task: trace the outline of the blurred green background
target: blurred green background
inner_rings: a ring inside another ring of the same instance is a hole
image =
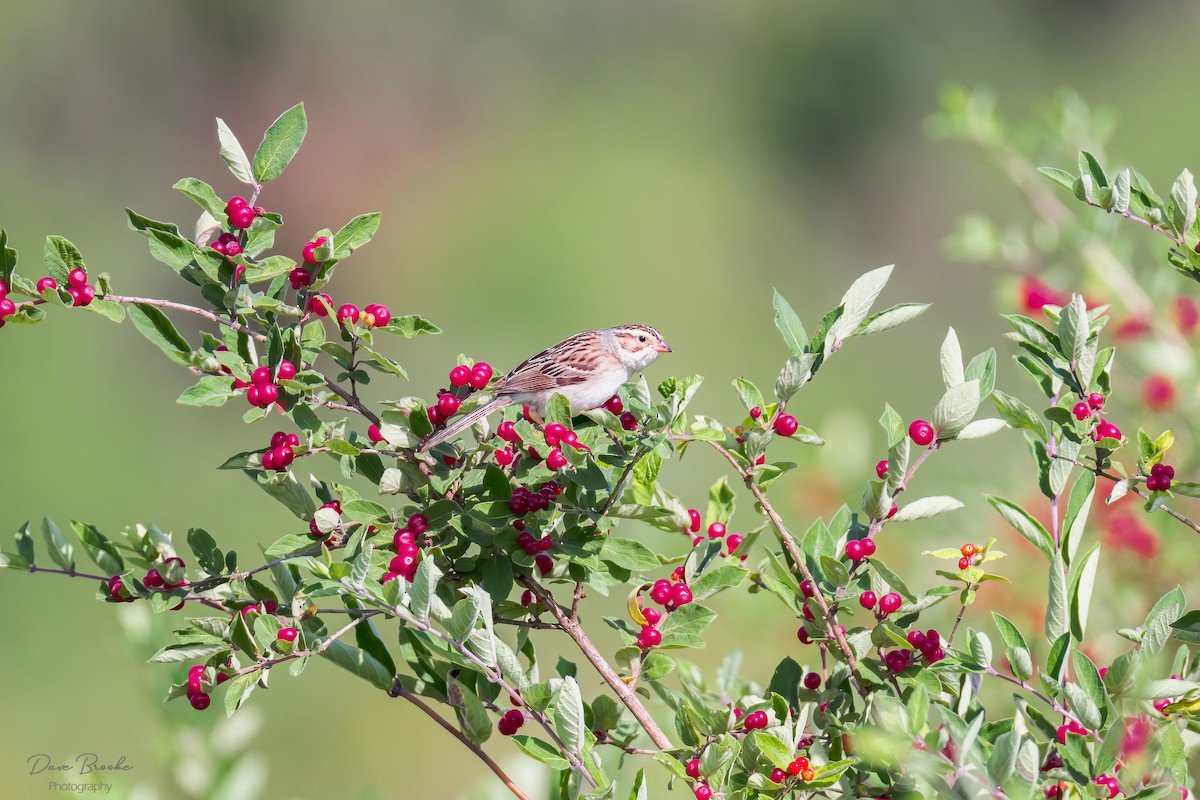
[[[240,190],[218,157],[213,117],[223,117],[250,150],[279,111],[305,100],[311,131],[297,159],[261,202],[286,216],[278,250],[295,257],[314,231],[371,209],[384,212],[381,233],[338,273],[334,299],[422,313],[446,329],[445,335],[386,346],[411,371],[411,385],[376,382],[375,397],[433,393],[460,352],[504,368],[575,330],[628,322],[655,324],[675,349],[648,377],[697,372],[709,377],[695,410],[733,420],[737,403],[728,382],[740,374],[770,388],[785,351],[771,323],[771,288],[778,286],[810,327],[859,273],[888,262],[899,266],[881,302],[928,301],[935,307],[902,331],[852,343],[792,405],[830,444],[798,455],[806,468],[774,487],[795,528],[856,498],[885,445],[875,420],[888,400],[908,419],[927,414],[939,394],[937,346],[953,324],[968,356],[995,344],[1001,352],[999,386],[1027,397],[995,312],[1015,308],[1012,279],[948,260],[940,244],[962,213],[980,208],[1003,219],[1022,207],[1021,196],[969,146],[929,140],[922,128],[945,81],[994,87],[1010,117],[1035,119],[1061,85],[1115,111],[1121,120],[1110,149],[1163,185],[1194,155],[1200,110],[1186,92],[1200,7],[1182,2],[928,3],[503,2],[88,3],[14,0],[0,29],[0,221],[22,256],[22,273],[36,278],[43,236],[59,232],[79,245],[93,272],[109,271],[119,293],[186,299],[186,286],[146,254],[144,241],[124,228],[123,206],[191,228],[195,206],[169,186],[186,174],[210,181],[224,197]],[[4,383],[0,531],[44,515],[91,521],[109,533],[141,520],[180,532],[202,526],[247,554],[297,525],[240,474],[211,470],[231,453],[260,446],[266,432],[241,425],[242,407],[194,410],[173,404],[189,379],[132,330],[83,313],[53,313],[49,324],[0,331],[0,374]],[[154,644],[128,644],[111,607],[93,601],[89,583],[15,573],[0,575],[5,640],[0,652],[0,794],[13,798],[46,796],[46,775],[27,776],[28,755],[96,752],[133,763],[121,786],[182,786],[174,796],[204,795],[197,770],[173,757],[179,725],[211,726],[222,712],[155,707],[172,668],[143,665]],[[261,756],[271,796],[488,797],[492,786],[484,768],[420,716],[324,663],[253,698],[262,726],[252,735],[218,737]],[[1001,534],[980,493],[1030,496],[1025,446],[1011,434],[944,451],[922,473],[915,493],[957,494],[969,508],[939,521],[889,530],[880,554],[909,565],[915,587],[937,580],[918,550]],[[735,646],[748,651],[745,673],[765,682],[779,656],[796,652],[795,623],[772,598],[746,595],[723,600],[702,665]],[[697,451],[667,482],[693,506],[722,471],[717,459]],[[1117,595],[1097,598],[1094,626],[1136,625],[1145,607],[1123,608]],[[488,744],[504,764],[524,763],[507,741]],[[981,593],[976,618],[1015,595]],[[1183,547],[1182,528],[1165,534]]]

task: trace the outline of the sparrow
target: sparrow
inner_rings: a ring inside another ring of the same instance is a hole
[[[528,358],[491,387],[493,398],[434,434],[421,445],[419,451],[424,452],[451,438],[477,421],[506,406],[527,404],[539,415],[544,414],[549,399],[557,392],[569,401],[572,415],[599,407],[636,373],[645,369],[662,354],[672,352],[658,331],[649,326],[634,324],[617,327],[580,332]]]

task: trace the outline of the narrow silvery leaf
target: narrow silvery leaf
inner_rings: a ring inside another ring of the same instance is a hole
[[[442,574],[432,558],[422,558],[418,565],[409,594],[412,614],[420,623],[425,624],[429,622],[430,605],[435,594],[437,584]]]
[[[907,521],[931,517],[949,511],[955,510],[963,507],[963,503],[955,498],[948,496],[932,496],[922,498],[906,503],[891,520],[894,522]]]
[[[1063,520],[1061,548],[1063,552],[1065,563],[1069,566],[1073,563],[1075,555],[1082,540],[1083,531],[1086,526],[1095,490],[1095,474],[1085,470],[1076,481],[1070,493],[1066,513]]]
[[[1172,186],[1170,194],[1172,206],[1171,220],[1178,234],[1182,237],[1190,230],[1196,218],[1197,208],[1197,190],[1191,173],[1188,169],[1184,169]]]
[[[235,135],[225,122],[221,118],[217,118],[217,126],[220,145],[220,154],[234,176],[240,181],[247,184],[254,185],[250,161]]]
[[[868,272],[856,280],[843,296],[841,305],[844,309],[843,313],[836,323],[828,338],[833,341],[833,349],[837,349],[841,341],[853,334],[862,322],[866,319],[871,307],[889,279],[895,265],[887,265]]]
[[[930,304],[918,303],[903,303],[891,307],[869,317],[850,335],[857,336],[864,336],[893,329],[919,316],[928,308]]]
[[[961,348],[958,338],[954,329],[950,327],[941,347],[940,355],[941,371],[944,383],[947,389],[952,388],[965,382]]]
[[[786,299],[776,290],[774,290],[773,299],[773,305],[775,309],[775,324],[793,356],[799,356],[803,354],[808,343],[808,339],[802,323],[798,316]]]
[[[1125,168],[1117,173],[1113,182],[1113,195],[1112,206],[1114,210],[1120,213],[1125,213],[1128,209],[1131,193],[1131,173],[1129,168]]]
[[[939,439],[953,439],[964,429],[977,413],[980,402],[979,383],[976,379],[957,385],[947,390],[936,406],[931,417],[931,423],[935,430]]]
[[[1070,616],[1068,596],[1067,578],[1064,573],[1065,567],[1059,553],[1055,552],[1049,571],[1048,599],[1046,611],[1046,635],[1048,640],[1052,642],[1070,631]]]
[[[997,418],[986,418],[972,421],[957,435],[956,439],[960,441],[983,438],[1008,428],[1008,424],[1005,420]]]
[[[1075,294],[1062,310],[1059,320],[1058,335],[1064,356],[1074,362],[1078,361],[1090,332],[1087,312],[1084,300],[1081,295]]]
[[[585,734],[584,709],[578,685],[574,677],[569,676],[563,679],[555,709],[555,728],[560,737],[569,750],[577,753],[582,748]]]
[[[276,179],[295,155],[304,139],[307,131],[307,120],[302,102],[282,113],[268,129],[254,156],[253,165],[253,175],[259,182],[264,183]]]

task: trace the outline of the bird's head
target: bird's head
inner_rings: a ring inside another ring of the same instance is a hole
[[[605,333],[610,336],[604,337],[610,341],[613,352],[631,372],[641,371],[650,365],[660,354],[673,352],[656,329],[645,325],[635,324],[608,329]]]

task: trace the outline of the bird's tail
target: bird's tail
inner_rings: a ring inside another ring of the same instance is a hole
[[[512,404],[512,398],[507,395],[498,395],[472,411],[464,415],[443,429],[436,432],[418,448],[418,452],[425,452],[455,436],[462,431],[493,412]]]

